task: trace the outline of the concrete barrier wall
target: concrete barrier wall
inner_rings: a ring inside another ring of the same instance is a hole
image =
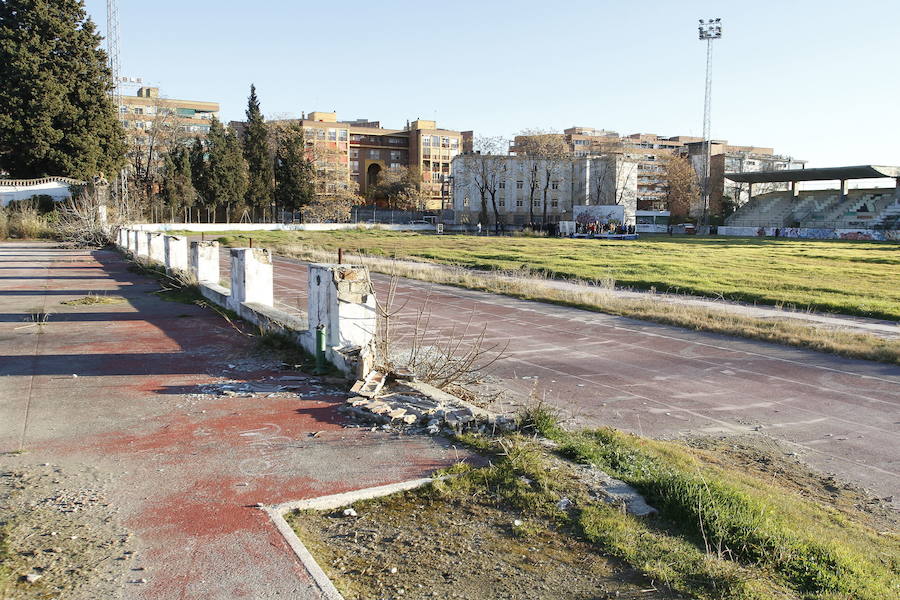
[[[144,231],[184,231],[200,233],[205,232],[279,231],[326,231],[364,229],[399,231],[434,231],[436,226],[429,224],[382,224],[328,223],[289,224],[255,223],[233,223],[227,224],[205,223],[157,223],[155,224],[130,224],[128,228]]]
[[[324,352],[326,360],[348,375],[362,379],[375,364],[376,303],[367,268],[362,266],[320,264],[310,265],[310,291],[307,315],[296,316],[274,308],[274,270],[271,251],[260,248],[230,248],[231,270],[231,288],[226,288],[219,283],[219,243],[214,241],[192,241],[188,255],[187,239],[181,236],[170,236],[155,232],[124,228],[116,237],[122,251],[129,251],[132,245],[143,249],[144,254],[132,253],[134,257],[162,264],[169,271],[187,269],[197,280],[201,295],[212,303],[232,311],[265,331],[274,331],[287,335],[311,355],[316,353],[316,330],[324,327],[326,341]],[[309,313],[316,315],[316,323],[310,323],[306,317]]]
[[[754,237],[776,237],[780,237],[792,239],[830,239],[853,240],[891,241],[900,241],[900,231],[890,230],[886,231],[880,230],[848,229],[820,228],[798,228],[750,227],[718,226],[718,235],[727,236]]]

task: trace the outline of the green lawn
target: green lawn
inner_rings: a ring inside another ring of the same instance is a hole
[[[900,320],[900,244],[887,242],[826,241],[740,238],[655,237],[634,241],[614,241],[512,237],[442,236],[401,232],[351,230],[335,232],[254,232],[247,234],[222,234],[222,241],[232,245],[244,245],[246,236],[253,236],[254,244],[278,250],[279,246],[296,244],[332,250],[337,248],[377,255],[414,258],[481,269],[523,269],[543,271],[554,276],[590,280],[614,279],[617,286],[690,294],[864,316]]]

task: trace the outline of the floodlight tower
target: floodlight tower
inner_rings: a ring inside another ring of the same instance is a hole
[[[121,97],[121,85],[119,51],[119,21],[117,0],[107,0],[106,4],[107,10],[107,50],[109,66],[111,73],[113,86],[111,92],[112,101],[117,119],[120,115]],[[127,171],[123,168],[116,177],[116,184],[114,188],[119,204],[120,214],[124,214],[128,192],[127,185]]]
[[[698,31],[700,40],[707,42],[706,74],[705,85],[703,135],[704,144],[703,163],[702,203],[703,202],[702,225],[708,225],[710,200],[711,126],[712,52],[712,41],[722,37],[721,18],[707,19],[699,19]]]

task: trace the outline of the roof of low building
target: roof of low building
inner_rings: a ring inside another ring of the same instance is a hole
[[[791,169],[737,173],[733,172],[725,173],[724,177],[735,182],[758,183],[839,180],[885,178],[900,178],[900,167],[894,166],[868,165],[799,169]]]

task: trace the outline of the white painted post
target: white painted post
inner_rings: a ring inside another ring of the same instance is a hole
[[[164,243],[165,265],[168,272],[177,271],[188,272],[188,251],[187,238],[183,236],[174,236],[166,235],[164,238]]]
[[[215,241],[193,241],[191,245],[190,268],[199,283],[213,283],[218,285],[220,276],[220,271],[219,242]]]
[[[136,250],[135,255],[138,257],[148,257],[148,236],[149,232],[139,230],[135,232],[136,244]]]
[[[234,248],[230,250],[231,258],[231,282],[230,309],[239,313],[241,303],[254,303],[272,307],[274,303],[274,287],[272,258],[270,250],[259,248]]]
[[[165,264],[165,256],[163,234],[159,232],[147,232],[148,257],[153,263]]]
[[[367,349],[373,341],[376,329],[376,303],[367,268],[357,265],[310,264],[308,280],[308,318],[310,330],[314,330],[320,326],[326,327],[327,343],[330,348],[356,346]]]

